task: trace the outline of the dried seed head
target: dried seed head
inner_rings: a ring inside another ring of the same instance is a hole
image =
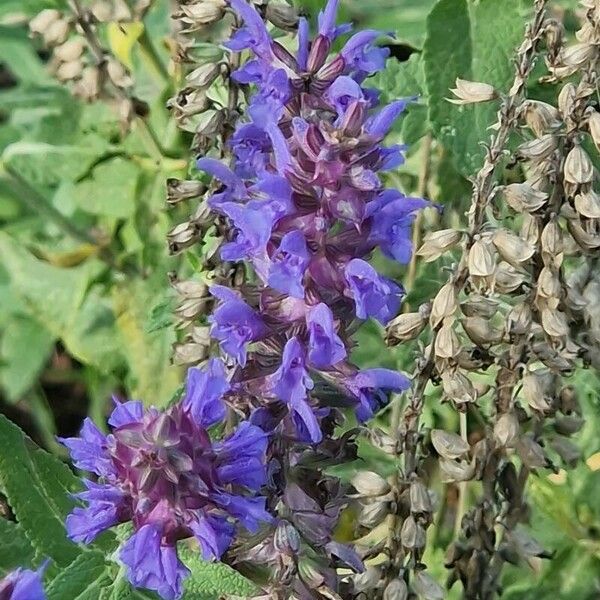
[[[495,315],[498,309],[498,302],[490,298],[476,294],[471,294],[467,300],[461,304],[461,309],[464,314],[469,317],[473,316],[477,316],[489,319]]]
[[[359,495],[366,497],[371,497],[382,496],[388,493],[391,489],[387,481],[382,477],[376,473],[371,471],[362,471],[357,473],[352,480],[352,484],[357,491]]]
[[[547,467],[550,464],[546,456],[542,447],[529,436],[522,436],[517,442],[515,447],[520,458],[527,467],[531,469]]]
[[[503,332],[493,327],[488,319],[477,316],[472,317],[467,317],[461,321],[463,328],[471,340],[477,345],[483,347],[487,347],[501,342],[503,337]]]
[[[543,298],[558,298],[561,293],[561,286],[556,271],[552,268],[548,267],[544,267],[540,273],[537,283],[537,294]]]
[[[524,274],[519,272],[512,266],[506,262],[501,261],[495,269],[493,286],[494,290],[500,293],[511,293],[520,287],[524,283],[525,278]]]
[[[457,99],[448,99],[449,102],[460,105],[467,104],[484,102],[492,100],[499,96],[493,86],[485,83],[476,82],[464,80],[457,78],[455,83],[456,87],[450,91],[455,95]]]
[[[85,47],[85,43],[83,39],[79,37],[76,37],[65,42],[59,46],[54,51],[54,57],[62,62],[70,62],[79,59],[83,53]]]
[[[67,40],[70,30],[70,24],[65,19],[59,19],[49,24],[48,27],[41,32],[45,44],[50,47],[62,44]]]
[[[373,566],[369,566],[361,573],[357,574],[352,577],[352,581],[355,591],[360,592],[364,592],[372,590],[376,588],[378,583],[381,581],[382,573],[380,567]]]
[[[172,254],[175,254],[192,245],[196,242],[198,235],[198,231],[196,225],[188,221],[176,226],[167,233],[167,238],[169,245],[169,249]]]
[[[546,398],[546,391],[545,378],[544,374],[536,371],[527,373],[523,378],[523,384],[521,392],[523,397],[531,408],[542,413],[549,411],[551,409],[551,405]]]
[[[509,448],[514,447],[519,435],[520,431],[518,417],[512,412],[501,414],[494,425],[494,438],[500,446]]]
[[[75,86],[74,93],[78,96],[89,101],[95,100],[98,96],[100,91],[100,73],[97,67],[86,67],[84,70],[79,80]]]
[[[437,453],[444,458],[451,459],[456,459],[462,457],[469,452],[470,448],[469,444],[458,435],[454,433],[445,431],[443,430],[435,429],[431,431],[431,441]]]
[[[205,90],[214,82],[221,72],[221,65],[218,63],[207,63],[200,66],[189,73],[186,77],[186,81],[188,85],[196,89]]]
[[[600,196],[591,188],[586,191],[579,194],[575,198],[575,208],[581,216],[591,219],[600,219]]]
[[[568,321],[565,314],[557,309],[548,307],[542,310],[541,317],[542,315],[542,327],[547,334],[552,337],[563,337],[569,335],[569,328]]]
[[[575,219],[569,219],[567,222],[567,226],[570,234],[578,245],[585,250],[591,251],[600,248],[600,236],[594,235],[585,230],[582,226],[580,222]]]
[[[82,74],[83,70],[83,63],[79,60],[75,60],[68,62],[64,62],[60,64],[56,71],[56,76],[58,80],[62,82],[66,82],[71,81],[77,78]]]
[[[458,306],[456,288],[453,281],[449,281],[440,289],[433,302],[430,317],[430,323],[433,328],[436,328],[445,318],[454,314]]]
[[[423,330],[427,323],[427,319],[423,317],[419,311],[414,313],[405,313],[398,316],[387,325],[386,330],[386,343],[391,346],[396,345],[403,341],[408,341],[417,337]]]
[[[575,103],[577,99],[577,89],[573,83],[567,83],[562,88],[558,97],[558,107],[564,119],[568,118],[572,114]]]
[[[492,239],[493,243],[501,257],[507,262],[513,266],[518,267],[529,260],[535,252],[535,247],[508,230],[500,229],[494,235]]]
[[[565,159],[564,170],[564,177],[567,182],[578,185],[590,183],[594,180],[594,167],[587,153],[577,144],[569,153]]]
[[[441,458],[439,462],[443,483],[467,481],[472,479],[475,473],[475,466],[474,462],[470,463],[466,461],[448,460],[450,459]]]
[[[519,336],[527,334],[531,328],[532,320],[532,312],[528,303],[519,303],[510,311],[507,317],[507,331],[512,336]]]
[[[425,600],[444,600],[445,596],[443,588],[425,571],[420,570],[415,573],[413,584],[414,591]]]
[[[297,10],[292,6],[282,3],[270,1],[267,5],[265,15],[268,20],[275,26],[285,30],[293,30],[297,27],[299,18]]]
[[[581,458],[581,452],[575,444],[569,440],[563,437],[555,437],[550,443],[551,448],[559,455],[562,460],[568,467],[572,468],[576,467]]]
[[[549,195],[536,189],[528,182],[522,183],[515,183],[507,185],[502,188],[505,200],[513,210],[520,213],[525,212],[535,212],[545,205]]]
[[[445,370],[442,374],[442,384],[444,395],[450,400],[459,405],[476,401],[478,396],[475,388],[469,378],[460,371]]]
[[[484,277],[490,276],[494,273],[495,267],[495,257],[490,244],[480,240],[476,240],[469,251],[468,262],[468,268],[471,276]]]
[[[411,550],[424,548],[426,540],[425,531],[421,525],[417,523],[413,516],[409,515],[403,522],[400,535],[402,546]]]
[[[410,485],[410,509],[413,514],[432,514],[433,509],[429,493],[425,485],[419,480],[413,480]]]
[[[361,525],[370,529],[375,527],[385,520],[389,512],[389,506],[388,502],[376,501],[363,506],[358,520]]]
[[[585,420],[579,417],[575,416],[567,416],[563,417],[559,417],[555,418],[554,423],[554,428],[558,434],[569,436],[574,434],[580,431],[583,427],[585,423]]]
[[[293,556],[298,553],[301,544],[299,533],[291,523],[285,520],[281,520],[277,525],[273,539],[274,547],[280,552],[289,556]]]
[[[530,129],[539,137],[560,127],[562,123],[560,119],[560,112],[553,106],[544,102],[532,100],[527,100],[522,104],[525,122]]]
[[[530,160],[539,162],[549,157],[557,148],[557,140],[555,136],[551,134],[546,134],[539,138],[521,144],[518,148],[517,154],[521,157]]]
[[[526,212],[523,216],[520,232],[519,233],[520,237],[531,245],[537,245],[541,231],[541,219]]]
[[[438,358],[449,359],[456,358],[459,354],[461,349],[460,342],[455,332],[451,322],[445,322],[443,326],[440,329],[435,340],[435,353]]]
[[[591,110],[588,116],[588,124],[589,132],[596,147],[600,152],[600,113],[595,110]]]
[[[464,233],[451,229],[445,229],[427,234],[424,239],[424,242],[416,254],[422,257],[427,263],[435,260],[452,248],[462,239]]]
[[[552,219],[543,229],[541,236],[541,241],[542,251],[550,257],[555,258],[559,256],[563,253],[563,236],[562,231],[556,219]]]
[[[383,593],[383,600],[407,600],[408,596],[408,589],[406,584],[403,579],[397,578],[399,579],[393,579],[386,587]]]
[[[203,344],[191,343],[185,343],[183,344],[175,344],[173,348],[173,353],[172,360],[175,365],[190,365],[197,364],[207,359],[209,355],[209,348]]]
[[[44,34],[47,29],[56,22],[60,20],[62,15],[58,10],[52,9],[44,9],[35,16],[29,23],[29,29],[32,34]]]
[[[191,32],[201,28],[201,26],[217,21],[223,17],[226,4],[225,0],[204,0],[199,3],[181,5],[181,12],[174,15],[175,18],[180,18],[187,26],[185,32]]]
[[[107,72],[111,80],[116,87],[124,89],[133,86],[133,80],[123,65],[118,61],[112,58],[109,58],[107,64]]]
[[[206,191],[206,187],[201,181],[191,180],[183,181],[175,178],[169,178],[167,181],[167,204],[174,205],[184,200],[201,196]]]
[[[567,385],[561,389],[559,396],[560,409],[563,414],[568,415],[574,414],[578,415],[582,414],[580,403],[579,403],[577,391],[575,387],[571,385]]]
[[[596,49],[593,45],[586,43],[578,43],[564,49],[559,56],[559,61],[566,67],[578,68],[591,60],[596,55]]]
[[[304,557],[299,560],[298,567],[298,573],[304,583],[313,588],[319,588],[325,581],[325,576],[320,571],[319,564],[308,558]]]

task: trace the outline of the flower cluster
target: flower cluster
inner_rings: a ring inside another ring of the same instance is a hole
[[[221,258],[226,261],[245,261],[252,266],[257,279],[241,293],[216,285],[210,289],[219,304],[211,319],[211,332],[229,363],[238,367],[231,393],[252,406],[285,406],[282,429],[302,442],[319,443],[323,437],[320,421],[331,412],[318,391],[324,386],[337,391],[336,405],[353,406],[360,421],[369,418],[391,392],[405,389],[409,383],[403,375],[384,369],[358,370],[350,361],[356,319],[374,318],[384,325],[397,314],[404,291],[397,283],[379,274],[366,260],[377,248],[385,255],[404,263],[411,258],[410,228],[416,211],[427,205],[423,199],[407,198],[399,190],[385,189],[379,174],[403,163],[403,146],[386,147],[381,142],[409,100],[399,100],[379,109],[378,92],[363,85],[366,78],[384,68],[388,50],[373,45],[381,33],[367,30],[350,37],[338,54],[328,57],[334,40],[352,29],[349,25],[335,26],[338,0],[330,0],[319,17],[318,35],[310,42],[308,22],[301,18],[298,27],[298,50],[295,56],[271,37],[258,13],[243,0],[229,0],[244,24],[226,45],[234,51],[250,50],[254,57],[231,75],[237,82],[257,87],[247,109],[247,120],[240,122],[230,140],[231,166],[210,157],[199,158],[197,166],[220,183],[207,204],[232,225],[232,235],[221,245]]]
[[[11,572],[0,580],[0,600],[46,600],[46,596],[43,589],[42,580],[42,574],[44,567],[36,571],[24,569],[17,569]]]
[[[205,559],[220,558],[231,542],[238,524],[255,533],[261,521],[270,521],[271,517],[265,509],[265,498],[256,494],[266,479],[265,465],[266,433],[246,421],[221,442],[212,442],[206,430],[223,420],[227,411],[221,397],[229,388],[224,366],[218,359],[212,359],[204,370],[189,369],[186,393],[182,401],[163,411],[153,408],[145,409],[140,401],[118,402],[109,419],[112,433],[105,435],[88,418],[84,423],[80,437],[61,440],[69,448],[75,466],[96,475],[97,481],[85,481],[86,490],[76,495],[86,506],[75,508],[66,521],[69,537],[76,542],[90,543],[101,532],[119,523],[132,522],[135,531],[121,549],[120,558],[127,568],[130,581],[135,586],[156,590],[165,600],[181,597],[183,580],[189,571],[177,557],[177,540],[196,537]]]

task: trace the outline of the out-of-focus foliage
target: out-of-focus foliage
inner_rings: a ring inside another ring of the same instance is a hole
[[[148,115],[124,131],[116,107],[104,102],[83,103],[48,73],[48,55],[27,34],[27,21],[44,7],[65,7],[61,0],[2,0],[0,12],[0,408],[48,450],[61,453],[54,436],[74,434],[87,414],[103,423],[112,393],[164,406],[181,383],[182,373],[169,360],[176,334],[171,325],[167,272],[178,268],[177,259],[167,258],[165,238],[170,226],[179,220],[165,209],[165,180],[186,175],[190,142],[177,129],[164,103],[174,92],[178,73],[170,71],[169,0],[155,0],[142,23],[103,26],[104,43],[133,73],[136,95],[150,106]],[[449,226],[461,223],[471,190],[467,178],[479,167],[495,109],[490,106],[460,107],[445,101],[456,77],[485,81],[505,90],[513,75],[512,53],[521,38],[529,3],[522,0],[342,0],[342,18],[395,34],[387,40],[393,53],[386,70],[372,81],[385,97],[417,96],[395,131],[396,140],[413,145],[405,166],[388,176],[397,178],[408,193],[417,190],[425,138],[433,142],[427,195],[446,209],[441,217],[433,209],[424,216],[425,229],[440,219]],[[129,589],[114,563],[106,563],[105,552],[116,547],[116,540],[104,537],[88,552],[66,540],[62,523],[72,504],[66,493],[78,488],[77,479],[55,457],[36,447],[2,416],[0,420],[0,488],[11,520],[0,519],[0,575],[20,564],[38,563],[41,556],[51,556],[49,598],[59,600],[70,598],[130,599],[151,597]],[[595,598],[599,595],[600,551],[600,427],[599,381],[593,376],[573,376],[580,393],[587,422],[579,439],[584,461],[568,474],[533,476],[530,487],[533,534],[556,555],[553,563],[532,562],[529,572],[512,567],[504,577],[505,598]],[[452,533],[455,489],[437,482],[438,512],[425,562],[437,580],[444,580],[443,551]],[[385,349],[376,323],[362,328],[354,357],[359,365],[411,368],[413,357],[404,347]],[[408,302],[414,307],[431,296],[445,278],[437,266],[421,264],[409,286]],[[425,426],[456,430],[456,413],[439,403],[432,388],[425,408]],[[247,593],[245,580],[228,571],[218,575],[231,587],[189,589],[186,599],[216,600],[220,593]],[[389,462],[364,442],[359,465],[386,474],[391,470]],[[323,4],[323,0],[295,0],[295,4],[314,17]],[[532,96],[542,98],[554,93],[550,86],[536,85]],[[407,269],[394,266],[392,274],[404,281]],[[385,410],[376,420],[385,429],[389,417]],[[573,12],[575,2],[560,1],[559,6]],[[194,268],[193,254],[184,268]]]

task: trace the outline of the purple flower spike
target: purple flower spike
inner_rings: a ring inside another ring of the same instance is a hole
[[[175,600],[183,596],[183,579],[189,575],[189,571],[178,558],[174,547],[161,544],[162,532],[159,525],[153,524],[146,524],[134,533],[120,551],[120,558],[127,567],[128,578],[133,586],[154,590],[165,600]]]
[[[287,404],[293,415],[295,422],[307,433],[307,440],[317,444],[322,438],[322,433],[316,417],[307,400],[307,391],[313,388],[313,382],[306,369],[305,359],[305,349],[296,337],[289,339],[284,349],[281,366],[273,376],[273,390],[276,396]]]
[[[372,317],[385,324],[396,315],[399,309],[403,292],[402,288],[392,281],[379,275],[372,266],[360,259],[354,259],[348,263],[345,272],[350,291],[356,305],[356,313],[359,318],[364,319]]]
[[[17,569],[9,574],[0,581],[0,600],[46,600],[46,596],[42,584],[42,576],[46,565],[45,564],[36,571],[25,569]]]
[[[333,315],[331,311],[325,304],[321,303],[310,310],[307,319],[307,324],[309,332],[309,348],[308,357],[311,364],[318,368],[326,368],[335,364],[344,359],[347,355],[346,349],[342,341],[335,331],[334,324]]]
[[[211,359],[204,370],[194,368],[188,369],[186,392],[182,402],[183,409],[190,413],[195,422],[202,427],[208,428],[224,419],[226,412],[226,408],[222,400],[223,395],[230,389],[223,363],[217,359]]]
[[[310,261],[310,256],[304,236],[300,231],[293,231],[286,234],[282,239],[278,249],[271,258],[271,264],[269,272],[268,284],[275,289],[297,298],[304,298],[305,291],[303,284],[304,275]]]
[[[220,341],[220,346],[224,353],[233,359],[241,366],[246,366],[246,347],[248,343],[259,340],[266,334],[267,328],[258,314],[240,298],[233,295],[226,296],[223,292],[230,292],[227,288],[215,285],[210,288],[211,293],[222,301],[211,317],[211,336]]]
[[[163,411],[154,408],[139,410],[139,402],[118,404],[111,418],[113,429],[94,460],[103,467],[99,482],[86,482],[86,490],[74,496],[84,504],[74,509],[67,519],[68,536],[76,542],[90,543],[99,533],[119,523],[133,522],[134,533],[121,549],[121,560],[128,566],[128,576],[133,585],[154,590],[164,599],[181,598],[183,578],[189,573],[178,559],[176,547],[179,540],[196,536],[206,559],[218,558],[229,547],[238,526],[254,531],[271,518],[264,508],[266,500],[256,494],[266,481],[266,433],[255,425],[243,423],[221,442],[212,442],[206,429],[225,419],[225,407],[222,398],[230,389],[223,362],[213,358],[203,370],[193,369],[189,372],[186,394],[182,401]],[[81,456],[81,446],[76,438],[64,441],[74,456]],[[87,470],[100,474],[100,469],[86,452],[82,463]],[[89,438],[90,426],[86,423],[82,434]],[[221,291],[220,296],[226,299],[236,294]]]
[[[379,368],[367,369],[359,372],[350,380],[346,384],[350,392],[358,399],[359,403],[356,412],[359,420],[364,421],[372,417],[374,413],[378,409],[387,403],[387,396],[386,392],[400,392],[404,391],[410,387],[410,381],[406,376],[401,373],[387,369]]]

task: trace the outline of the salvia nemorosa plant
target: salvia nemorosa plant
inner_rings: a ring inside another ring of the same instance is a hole
[[[347,409],[362,423],[388,402],[388,392],[405,390],[410,383],[404,375],[384,368],[359,370],[350,360],[356,324],[371,317],[385,324],[398,313],[403,293],[401,286],[378,273],[366,260],[377,248],[390,258],[407,263],[411,256],[410,227],[416,211],[428,203],[383,186],[380,174],[403,163],[403,146],[387,147],[381,142],[408,102],[403,99],[381,108],[377,92],[364,85],[366,78],[384,68],[387,51],[373,45],[380,32],[366,31],[355,34],[335,53],[329,52],[336,39],[351,28],[336,25],[337,0],[330,1],[320,16],[317,35],[311,42],[307,20],[298,22],[298,48],[295,56],[272,39],[260,15],[242,0],[229,3],[243,23],[226,45],[234,53],[249,49],[255,57],[230,74],[236,82],[256,86],[249,104],[228,141],[227,161],[206,156],[197,160],[197,168],[214,177],[216,189],[206,201],[210,210],[226,219],[230,229],[220,248],[220,257],[227,262],[245,261],[255,274],[237,289],[215,284],[208,290],[217,301],[210,320],[210,336],[217,341],[228,370],[215,358],[204,371],[190,370],[185,398],[166,411],[145,410],[140,403],[119,404],[110,419],[111,434],[105,437],[88,420],[80,438],[65,440],[77,466],[100,477],[78,496],[87,506],[75,510],[66,523],[72,540],[89,543],[99,532],[118,523],[132,522],[135,530],[119,552],[132,584],[156,590],[165,598],[180,597],[186,569],[176,556],[176,541],[196,536],[205,558],[219,558],[230,545],[236,523],[255,533],[261,522],[266,524],[251,545],[236,551],[235,561],[263,564],[271,575],[263,586],[272,597],[337,597],[343,586],[336,568],[343,565],[358,573],[364,569],[357,552],[333,539],[333,531],[347,498],[339,481],[321,470],[329,462],[355,456],[351,436],[336,439],[333,433]],[[221,442],[211,443],[206,429],[227,417],[227,410],[241,424]]]
[[[385,68],[388,51],[376,45],[381,33],[336,24],[337,0],[329,0],[319,15],[316,34],[291,6],[271,1],[182,1],[174,3],[176,62],[188,70],[184,88],[167,103],[180,127],[193,135],[194,175],[188,181],[168,180],[168,204],[201,198],[191,218],[168,233],[169,250],[174,254],[204,242],[208,232],[217,242],[199,259],[208,278],[171,281],[182,299],[175,313],[187,336],[175,349],[175,363],[203,365],[189,370],[185,395],[165,410],[146,408],[139,402],[117,403],[106,435],[86,420],[80,438],[66,438],[75,466],[93,474],[66,524],[70,538],[88,544],[103,530],[121,525],[119,557],[133,586],[155,590],[164,598],[180,598],[187,573],[176,546],[195,539],[203,558],[224,560],[257,583],[256,599],[438,600],[445,594],[426,568],[427,531],[437,510],[429,459],[437,455],[441,480],[456,490],[455,535],[445,558],[449,587],[460,581],[465,598],[487,600],[500,595],[503,565],[551,556],[528,532],[527,481],[538,472],[573,466],[579,455],[569,438],[584,425],[575,389],[563,381],[576,367],[596,365],[600,323],[597,308],[600,201],[594,187],[597,175],[590,153],[600,146],[600,119],[596,97],[600,51],[600,2],[585,0],[576,44],[567,45],[562,25],[538,0],[514,58],[515,78],[509,90],[459,78],[452,101],[459,104],[499,103],[481,169],[475,174],[466,225],[429,233],[416,254],[427,262],[454,255],[447,282],[424,305],[398,316],[404,289],[369,263],[375,253],[404,264],[415,260],[410,235],[416,214],[429,203],[385,186],[386,174],[403,164],[405,147],[383,145],[385,136],[413,97],[382,106],[369,78]],[[101,17],[73,1],[74,19],[49,10],[33,27],[55,50],[56,75],[89,92],[111,94],[128,107],[126,121],[143,115],[131,92],[131,79],[99,42],[94,30]],[[360,369],[351,362],[358,326],[369,318],[385,326],[389,346],[420,339],[413,380],[405,405],[395,403],[386,432],[364,423],[389,403],[391,393],[408,390],[411,381],[401,373],[383,368]],[[395,472],[387,478],[373,471],[359,471],[347,487],[327,469],[357,458],[356,436],[363,435],[395,461]],[[198,65],[193,36],[220,21],[230,28],[225,55]],[[424,428],[423,406],[440,398],[459,412],[460,432]],[[555,104],[527,98],[534,70],[544,60],[548,83],[562,83]],[[358,508],[355,544],[340,542],[336,533],[343,509]],[[17,598],[18,581],[31,582],[23,571],[0,582],[0,598]],[[267,21],[291,35],[273,39]],[[218,82],[226,92],[212,96],[208,90]],[[82,60],[85,41],[93,59]]]

